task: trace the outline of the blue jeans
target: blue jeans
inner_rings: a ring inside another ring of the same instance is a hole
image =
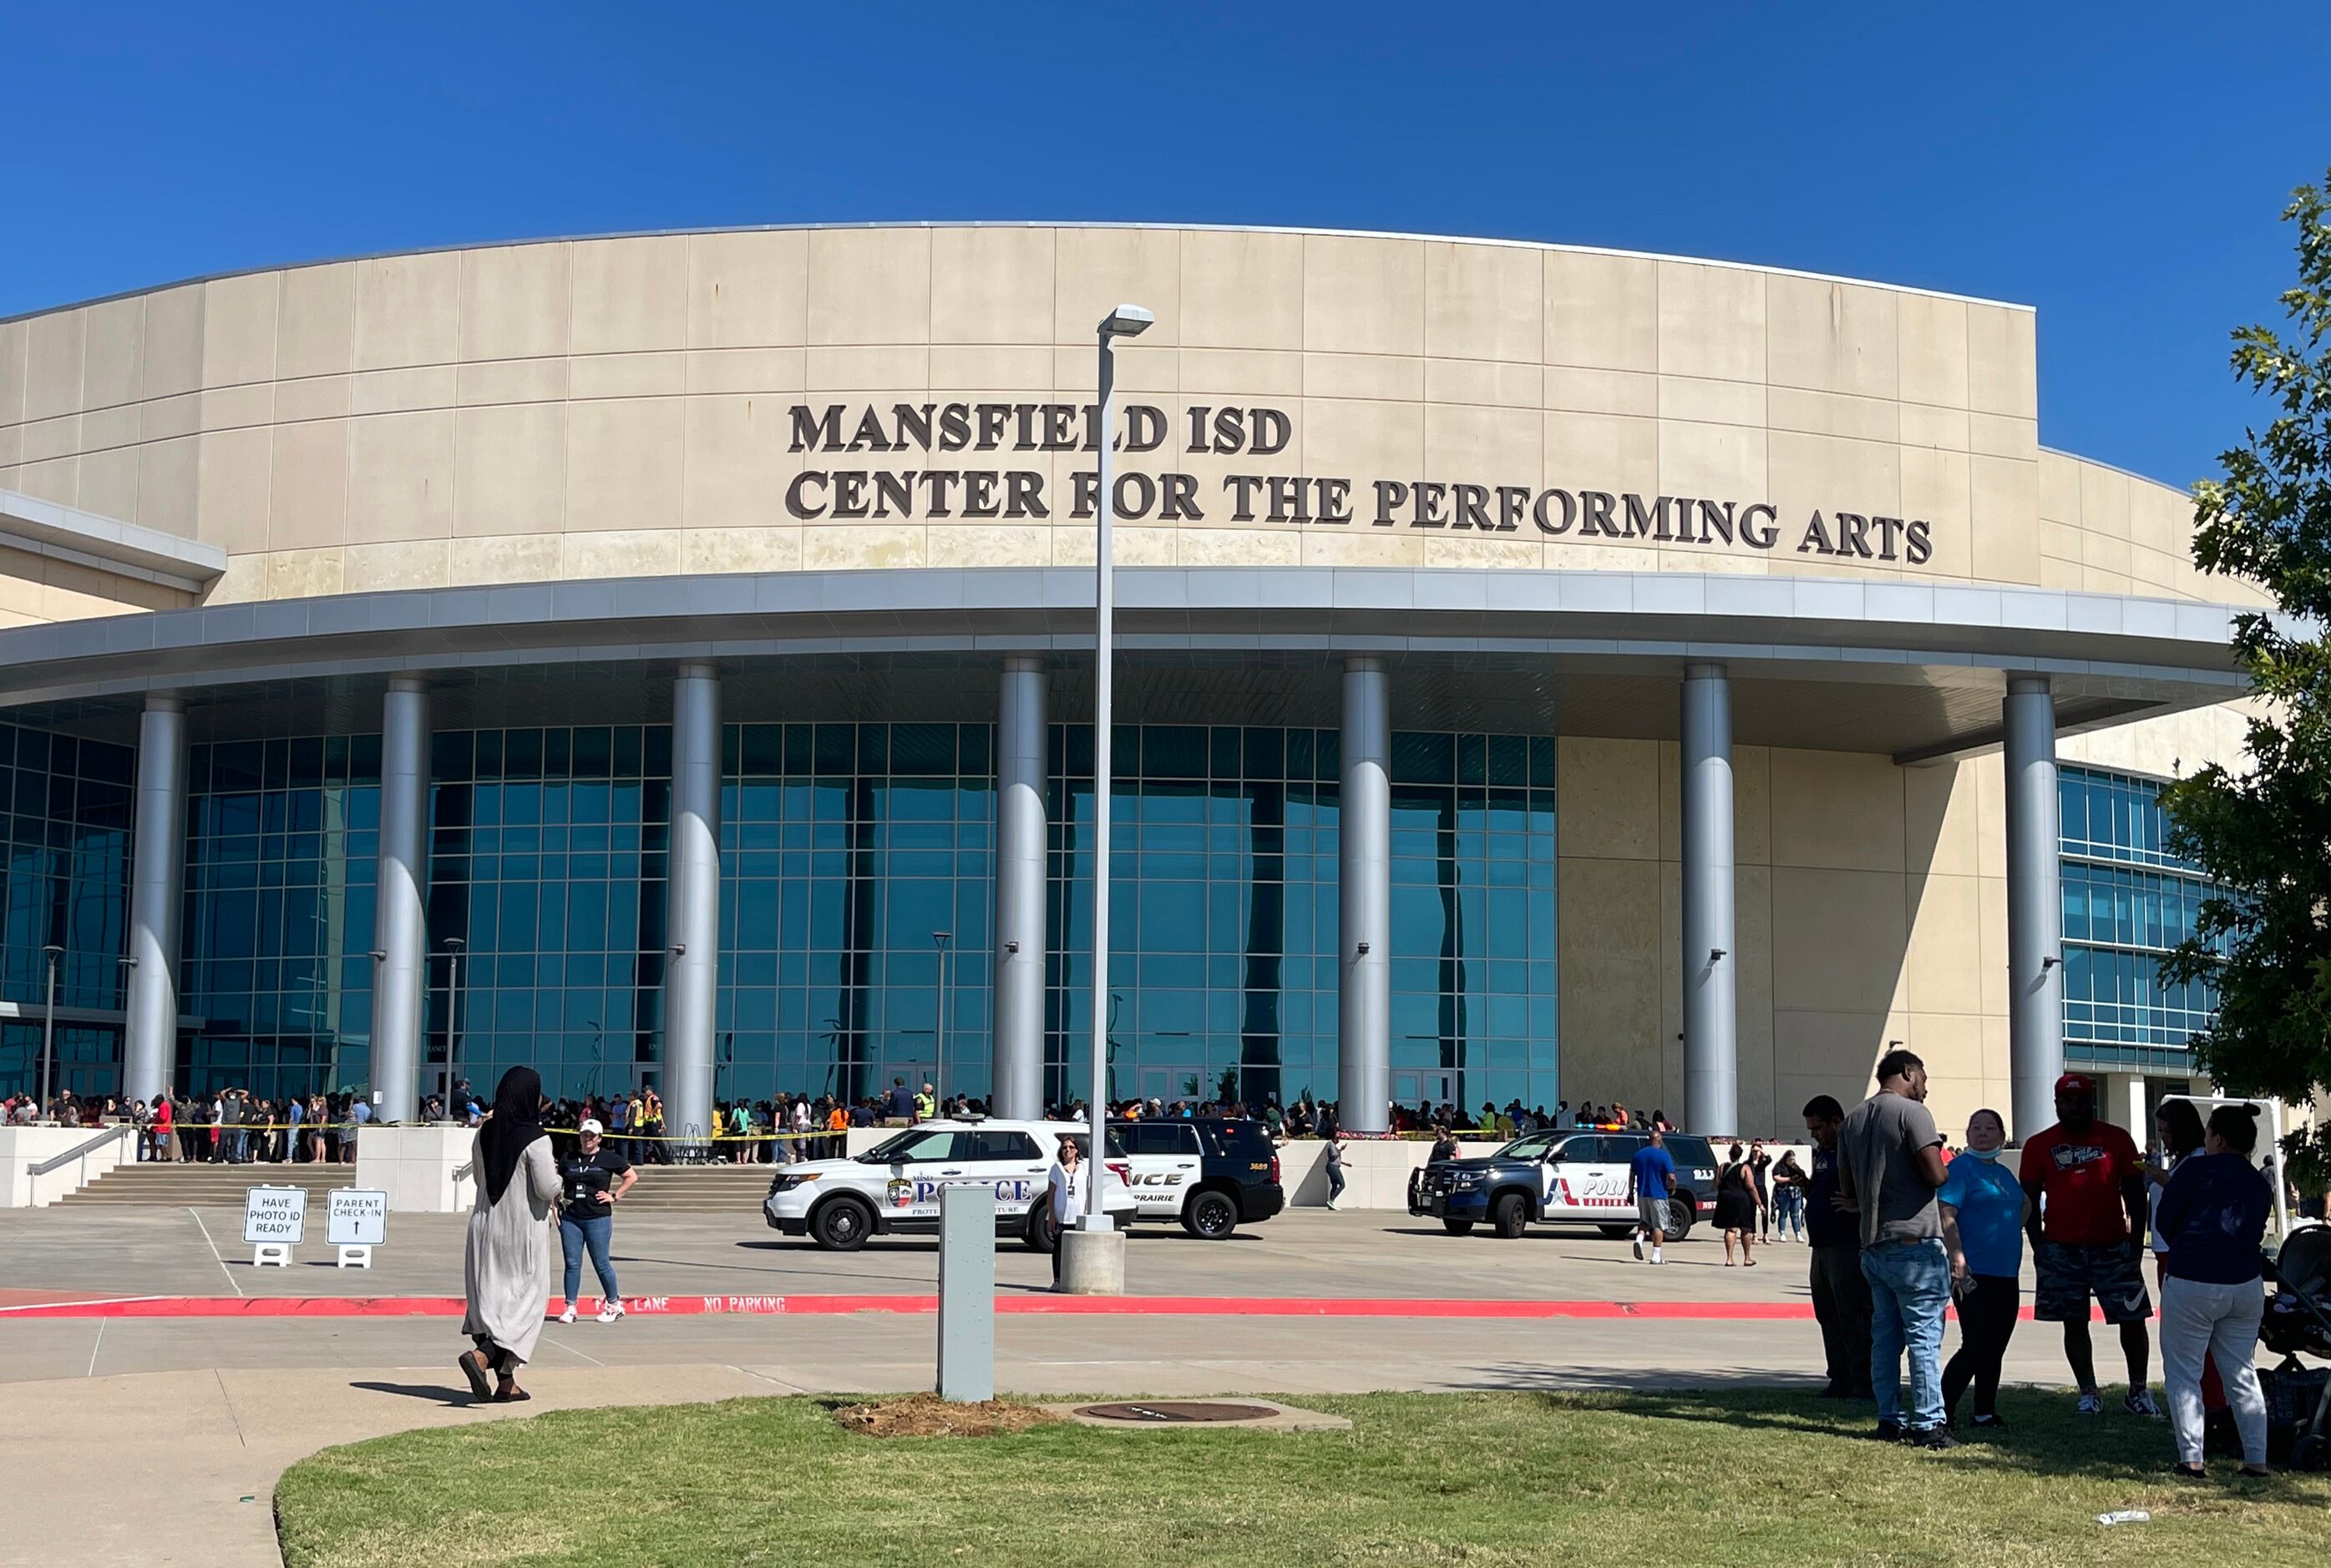
[[[621,1300],[620,1291],[609,1253],[613,1218],[609,1215],[584,1218],[562,1213],[560,1230],[564,1263],[564,1301],[571,1306],[576,1300],[581,1275],[584,1250],[587,1248],[592,1264],[606,1300]]]
[[[1892,1422],[1915,1430],[1941,1428],[1946,1421],[1940,1378],[1944,1321],[1951,1293],[1948,1257],[1939,1238],[1866,1248],[1860,1256],[1872,1297],[1871,1376],[1879,1422]],[[1906,1347],[1908,1353],[1911,1409],[1906,1421],[1900,1401],[1901,1360]]]
[[[1787,1240],[1793,1225],[1800,1240],[1804,1237],[1803,1212],[1803,1194],[1793,1185],[1784,1184],[1777,1187],[1772,1197],[1772,1232],[1777,1239]]]

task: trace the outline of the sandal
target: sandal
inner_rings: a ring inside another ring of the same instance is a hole
[[[472,1394],[473,1402],[488,1402],[494,1395],[488,1380],[483,1358],[480,1353],[473,1349],[461,1354],[457,1360],[457,1365],[466,1377]]]
[[[491,1396],[490,1402],[501,1403],[530,1402],[531,1394],[513,1384],[498,1389]]]

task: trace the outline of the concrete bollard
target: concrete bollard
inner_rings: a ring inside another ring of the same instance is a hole
[[[937,1384],[940,1399],[956,1402],[981,1402],[994,1398],[995,1201],[993,1187],[984,1184],[947,1186],[942,1190]]]
[[[1058,1243],[1062,1249],[1059,1289],[1063,1293],[1102,1296],[1125,1295],[1125,1232],[1119,1230],[1094,1231],[1073,1229],[1061,1232]]]

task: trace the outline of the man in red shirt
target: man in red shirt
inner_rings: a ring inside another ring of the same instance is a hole
[[[2031,1202],[2026,1220],[2036,1274],[2034,1319],[2062,1323],[2067,1357],[2080,1389],[2079,1413],[2102,1414],[2089,1331],[2089,1300],[2092,1293],[2108,1323],[2118,1325],[2130,1382],[2124,1406],[2132,1414],[2156,1418],[2161,1411],[2146,1387],[2151,1348],[2146,1322],[2153,1311],[2139,1267],[2147,1227],[2146,1195],[2138,1153],[2128,1132],[2096,1118],[2096,1082],[2084,1074],[2066,1073],[2054,1085],[2058,1124],[2026,1140],[2021,1155],[2020,1180]]]

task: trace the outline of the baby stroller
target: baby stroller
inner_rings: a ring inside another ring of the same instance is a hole
[[[2299,1470],[2331,1468],[2331,1369],[2307,1369],[2298,1358],[2303,1354],[2331,1362],[2331,1225],[2317,1224],[2295,1230],[2287,1236],[2278,1256],[2266,1261],[2266,1277],[2277,1287],[2266,1305],[2260,1342],[2284,1360],[2261,1377],[2269,1408],[2270,1454]]]

